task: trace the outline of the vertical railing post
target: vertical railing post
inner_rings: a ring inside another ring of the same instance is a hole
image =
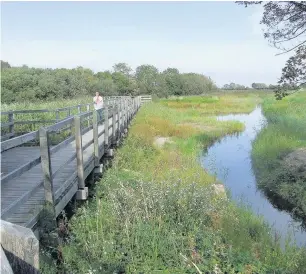
[[[109,141],[109,116],[108,105],[106,105],[104,109],[105,116],[104,127],[104,146],[107,147],[108,147]]]
[[[99,165],[100,156],[99,151],[98,134],[98,120],[97,111],[93,111],[93,131],[94,149],[94,159],[95,167],[98,167]]]
[[[9,132],[11,135],[11,137],[14,136],[14,116],[13,112],[9,112],[8,117],[8,122],[13,124],[9,125]]]
[[[79,105],[77,107],[79,115],[81,112],[81,105]]]
[[[44,189],[45,197],[46,202],[53,207],[54,207],[54,195],[53,186],[52,169],[51,165],[50,148],[50,144],[48,131],[44,128],[42,126],[39,130],[40,150],[41,159],[41,163],[43,174]],[[54,213],[55,215],[55,210]]]
[[[121,104],[121,100],[122,99],[118,98],[118,139],[122,138],[121,137],[121,106],[122,108]]]
[[[114,102],[113,104],[113,108],[112,125],[112,133],[113,131],[112,138],[112,143],[115,144],[117,140],[117,128],[116,124],[117,118],[116,120],[117,112],[117,108],[118,110],[117,103],[118,102]]]
[[[83,154],[82,141],[81,124],[81,120],[80,116],[76,116],[74,117],[75,133],[76,155],[77,159],[77,166],[78,184],[78,188],[80,189],[84,189],[85,187],[84,169],[83,160]]]
[[[125,108],[125,117],[124,121],[125,119],[124,124],[124,128],[126,129],[127,128],[128,116],[128,105],[127,98],[125,98],[125,104],[124,102]]]
[[[86,107],[87,112],[89,112],[90,111],[90,107],[89,103]],[[87,126],[89,127],[90,126],[90,122],[88,118],[88,121]],[[94,111],[93,112],[94,114]]]
[[[58,233],[51,233],[57,230],[57,226],[55,204],[54,190],[52,174],[52,169],[50,153],[50,147],[49,132],[44,128],[42,126],[39,130],[40,152],[41,162],[43,177],[44,194],[45,198],[45,203],[43,208],[39,216],[42,225],[41,228],[41,241],[47,246],[55,248],[58,248],[59,240]]]

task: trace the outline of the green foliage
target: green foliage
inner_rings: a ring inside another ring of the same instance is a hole
[[[264,113],[268,121],[267,127],[260,132],[253,145],[252,155],[254,170],[255,168],[258,185],[271,199],[278,207],[292,212],[299,217],[305,218],[306,214],[306,181],[305,177],[300,177],[298,173],[303,172],[302,167],[295,169],[301,163],[290,160],[290,164],[284,160],[292,152],[297,151],[297,149],[306,147],[306,107],[305,109],[306,95],[305,91],[280,100],[271,99],[265,100],[263,107]],[[305,160],[306,158],[306,148],[305,150]]]
[[[187,95],[208,93],[217,88],[212,80],[207,76],[192,73],[188,74],[180,74],[178,70],[174,68],[169,68],[163,72],[159,72],[157,68],[151,65],[142,65],[136,68],[135,74],[126,63],[118,63],[113,66],[113,72],[107,71],[95,73],[89,69],[80,67],[73,69],[46,69],[30,68],[26,66],[20,67],[11,67],[8,63],[1,61],[2,77],[2,92],[1,103],[10,103],[26,101],[40,101],[61,99],[65,99],[95,94],[97,90],[103,95],[109,96],[120,95],[128,95],[151,94],[160,97],[167,97],[171,95],[178,95],[182,94]]]

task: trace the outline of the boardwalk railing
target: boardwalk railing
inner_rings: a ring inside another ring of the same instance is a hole
[[[15,126],[18,126],[18,130],[21,134],[25,133],[26,129],[31,128],[33,129],[33,125],[40,124],[51,124],[56,123],[71,116],[92,110],[93,103],[89,103],[87,104],[81,104],[62,108],[52,109],[45,109],[23,110],[17,110],[1,112],[1,133],[2,131],[1,141],[4,141],[15,136],[16,136]],[[114,101],[120,98],[129,98],[127,97],[122,97],[115,96],[111,97],[105,97],[105,101],[106,105],[112,105]],[[43,119],[37,119],[40,115]]]
[[[150,95],[141,95],[141,105],[145,103],[151,102],[152,100],[152,96]]]
[[[53,206],[57,217],[74,195],[79,199],[87,199],[88,191],[85,185],[85,180],[91,172],[100,167],[100,159],[107,153],[112,146],[118,142],[122,134],[127,131],[127,126],[141,105],[141,97],[122,97],[109,100],[102,110],[102,120],[95,110],[88,110],[66,118],[46,127],[42,127],[38,130],[1,142],[2,169],[1,184],[1,219],[23,226],[31,228],[35,227],[41,210],[46,201]],[[50,141],[55,135],[59,135],[63,137],[56,145],[52,145]],[[26,143],[33,140],[39,140],[39,146],[23,147]],[[65,134],[67,127],[71,129],[71,134]]]

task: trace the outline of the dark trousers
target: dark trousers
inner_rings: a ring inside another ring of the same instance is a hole
[[[103,117],[102,113],[102,109],[97,109],[99,110],[95,110],[97,111],[98,121],[98,122],[102,121],[102,117]]]

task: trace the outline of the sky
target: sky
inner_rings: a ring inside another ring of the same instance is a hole
[[[263,26],[259,24],[263,11],[261,6],[253,6],[246,8],[233,2],[214,2],[1,2],[1,59],[16,67],[25,64],[32,67],[51,68],[65,67],[70,68],[81,66],[89,68],[96,72],[110,70],[115,63],[124,62],[130,65],[134,69],[141,64],[150,64],[156,66],[161,71],[169,67],[178,68],[180,72],[195,72],[209,76],[220,86],[232,82],[249,86],[254,82],[263,82],[269,84],[275,84],[281,74],[281,70],[289,56],[285,55],[275,56],[278,52],[275,48],[271,47],[263,36]]]

